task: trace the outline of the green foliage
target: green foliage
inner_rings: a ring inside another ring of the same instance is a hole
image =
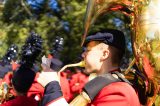
[[[22,2],[20,2],[24,0],[6,0],[6,2],[3,9],[3,21],[9,23],[15,22],[20,24],[21,22],[22,21],[27,18],[29,18],[29,16],[27,12],[26,13],[24,7],[23,9]]]
[[[0,33],[0,57],[2,57],[9,45],[13,43],[17,44],[20,49],[26,39],[26,38],[31,31],[34,31],[41,35],[41,36],[44,40],[43,47],[43,55],[45,54],[47,55],[53,47],[52,46],[53,41],[57,35],[58,36],[64,37],[64,49],[61,56],[62,61],[66,64],[74,62],[80,54],[81,52],[81,48],[83,47],[80,47],[81,42],[81,38],[83,34],[83,25],[86,8],[88,0],[58,0],[58,4],[60,8],[59,12],[52,11],[48,6],[48,0],[46,0],[44,4],[43,5],[43,9],[37,14],[35,10],[31,10],[33,9],[25,3],[25,0],[11,0],[7,0],[3,10],[3,13],[0,17],[0,26],[1,24]],[[102,18],[97,22],[92,30],[96,30],[99,28],[109,28],[116,28],[117,26],[113,23],[112,19],[117,16],[123,21],[127,19],[123,15],[114,13],[115,14],[107,15],[106,18]],[[118,27],[121,27],[123,31],[124,29],[125,31],[124,23]],[[67,24],[67,29],[64,28],[64,24]],[[22,1],[26,5],[24,6],[22,5]],[[104,23],[103,25],[100,23]]]
[[[21,0],[7,0],[7,1],[4,7],[2,16],[1,17],[2,20],[0,21],[2,25],[0,29],[1,37],[0,43],[1,47],[0,52],[2,57],[5,52],[10,44],[14,43],[18,45],[19,49],[23,45],[25,40],[29,33],[29,32],[34,31],[41,35],[44,40],[43,47],[44,47],[43,54],[48,54],[52,48],[52,43],[56,36],[60,36],[64,37],[64,42],[65,42],[64,46],[64,50],[61,57],[65,64],[66,63],[70,63],[76,58],[79,53],[81,49],[80,45],[81,39],[81,37],[83,33],[83,18],[85,10],[85,7],[87,2],[83,2],[85,1],[79,3],[78,1],[74,0],[71,2],[67,0],[63,1],[59,1],[60,11],[59,13],[55,13],[55,12],[50,10],[47,6],[47,0],[45,2],[43,6],[44,10],[39,13],[37,17],[31,16],[29,15],[22,5]],[[67,22],[69,30],[65,30],[63,26],[63,22]],[[32,12],[32,16],[34,13],[34,11],[26,5],[28,9],[28,10]]]

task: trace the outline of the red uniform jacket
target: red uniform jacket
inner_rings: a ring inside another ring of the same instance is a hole
[[[39,72],[37,72],[34,80],[32,84],[32,85],[27,93],[27,97],[31,97],[35,99],[36,101],[40,101],[42,98],[44,93],[44,89],[42,85],[37,82],[37,79],[39,75]],[[64,95],[64,98],[68,101],[69,101],[71,97],[70,95],[71,95],[69,87],[69,84],[67,79],[64,73],[62,75],[61,73],[60,84],[61,82],[62,91]],[[5,82],[11,86],[11,83],[12,73],[7,73],[2,81],[0,81],[0,85],[2,82]],[[10,93],[12,93],[15,97],[16,95],[16,94],[12,88],[10,91]]]
[[[44,90],[43,86],[40,86],[42,85],[38,83],[37,79],[39,76],[39,72],[37,72],[33,83],[32,84],[32,85],[27,93],[27,96],[30,97],[34,98],[35,100],[40,101],[41,100],[43,96]]]
[[[116,83],[112,83],[103,88],[98,94],[92,102],[91,104],[88,104],[88,106],[140,106],[140,103],[137,95],[135,91],[128,83],[124,82],[114,82]],[[56,106],[57,104],[61,104],[61,106],[68,106],[65,101],[64,101],[60,98],[61,99],[54,100],[47,104],[53,105],[51,106]]]
[[[95,98],[92,103],[87,106],[140,106],[140,103],[137,95],[135,91],[128,83],[122,82],[114,82],[116,83],[112,83],[103,88]]]
[[[5,103],[0,105],[1,106],[38,106],[37,100],[36,102],[33,98],[24,96],[18,96],[14,99],[10,100]]]
[[[114,82],[112,83],[111,83],[100,90],[100,91],[94,99],[95,100],[92,100],[91,104],[88,104],[88,106],[138,106],[142,105],[140,104],[138,96],[135,90],[129,83],[125,82]],[[53,99],[53,100],[49,102],[52,106],[58,106],[55,104],[61,104],[61,106],[67,106],[65,101],[62,102],[62,99]],[[50,96],[51,94],[54,90],[51,92],[52,91],[47,91],[50,92],[50,94],[46,94],[45,98],[44,99]],[[50,86],[52,86],[51,84]]]
[[[36,73],[36,76],[34,81],[32,85],[27,94],[28,97],[32,97],[36,99],[38,101],[40,101],[42,98],[44,93],[44,89],[37,81],[37,79],[39,75],[39,73]],[[64,98],[68,101],[70,100],[70,98],[71,92],[70,94],[69,84],[67,79],[65,73],[61,73],[60,79],[60,83],[62,90]]]
[[[81,72],[77,72],[77,73],[72,75],[70,82],[70,88],[72,93],[76,93],[77,94],[81,93],[82,89],[84,86],[88,81],[88,77],[84,74]]]
[[[70,92],[69,82],[67,78],[67,73],[63,72],[61,72],[60,81],[61,88],[63,93],[64,99],[65,97],[66,101],[70,101],[72,99],[71,90]]]

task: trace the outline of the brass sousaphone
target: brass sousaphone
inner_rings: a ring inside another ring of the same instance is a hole
[[[155,100],[156,94],[157,94],[159,89],[158,87],[158,83],[160,80],[160,12],[159,14],[160,8],[160,0],[89,0],[86,12],[85,25],[84,23],[85,30],[82,43],[83,44],[85,38],[91,25],[95,22],[98,16],[109,13],[109,12],[118,11],[130,17],[131,21],[130,25],[131,27],[131,31],[132,35],[131,36],[133,53],[135,58],[134,61],[138,67],[139,70],[143,73],[146,78],[146,82],[148,82],[148,85],[152,85],[151,89],[147,88],[149,90],[153,89],[153,96],[147,98],[147,106],[151,106]]]

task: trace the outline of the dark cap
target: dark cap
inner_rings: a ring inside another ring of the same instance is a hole
[[[123,32],[119,31],[120,30],[110,29],[104,29],[106,30],[99,31],[90,35],[91,36],[86,37],[86,39],[84,43],[84,47],[85,46],[91,41],[100,41],[106,44],[114,47],[124,52],[125,50],[125,38]]]
[[[62,67],[63,64],[61,60],[60,62],[60,60],[56,58],[52,58],[51,61],[51,63],[50,68],[54,70],[55,71],[59,71]]]
[[[12,82],[13,85],[17,92],[22,93],[26,93],[28,91],[32,84],[34,80],[35,76],[35,72],[29,68],[28,68],[25,66],[20,66],[20,68],[15,71],[13,75]]]

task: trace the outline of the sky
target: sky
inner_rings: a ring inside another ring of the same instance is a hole
[[[42,8],[41,6],[42,6],[45,0],[27,0],[27,2],[32,8],[33,9],[38,10]],[[48,6],[49,6],[51,10],[58,12],[59,10],[58,4],[56,0],[49,0]]]

